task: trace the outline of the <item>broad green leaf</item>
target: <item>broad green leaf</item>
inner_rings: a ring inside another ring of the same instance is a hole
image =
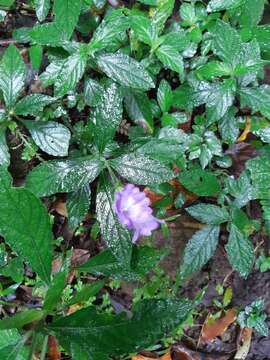
[[[162,31],[168,18],[172,15],[174,7],[175,1],[176,0],[157,0],[157,7],[154,9],[152,19],[152,24],[157,28],[158,32]]]
[[[38,45],[32,45],[29,49],[29,53],[31,64],[34,70],[39,70],[40,67],[42,62],[43,50],[42,46],[37,44]]]
[[[218,181],[214,174],[208,171],[197,168],[193,168],[193,169],[181,172],[179,175],[179,178],[182,185],[190,191],[197,194],[201,196],[211,196],[219,193],[221,189]]]
[[[157,4],[158,0],[137,0],[141,3],[147,5],[153,6],[157,6]]]
[[[118,262],[115,257],[109,249],[104,250],[89,260],[79,268],[80,271],[85,272],[90,272],[90,273],[98,276],[102,274],[106,276],[111,276],[117,279],[124,279],[128,281],[138,281],[143,279],[144,277],[161,259],[166,254],[164,250],[160,251],[155,249],[151,247],[143,246],[138,247],[133,247],[131,262],[131,267],[128,269]]]
[[[195,272],[201,269],[208,261],[213,255],[217,247],[219,238],[219,233],[220,229],[219,226],[207,226],[201,230],[197,231],[189,241],[184,251],[183,259],[180,268],[180,275],[182,278],[186,278]]]
[[[255,27],[253,31],[253,35],[258,42],[262,51],[266,53],[268,60],[269,58],[269,50],[270,32],[270,25],[268,24],[264,25],[263,25]]]
[[[184,65],[182,57],[174,47],[164,44],[166,45],[162,45],[157,49],[156,54],[158,58],[163,64],[166,67],[178,73],[183,73],[184,69]]]
[[[214,54],[218,56],[222,60],[226,63],[233,65],[238,62],[238,57],[240,53],[241,49],[241,39],[236,29],[232,28],[229,24],[222,21],[218,20],[216,24],[215,30],[214,34],[213,49]]]
[[[183,29],[178,29],[180,30],[171,31],[165,34],[159,38],[161,41],[161,43],[172,47],[176,50],[180,52],[183,51],[189,46],[190,42],[190,41],[186,33]]]
[[[0,0],[0,6],[7,7],[7,8],[12,6],[15,1],[16,0]]]
[[[88,184],[81,187],[81,188],[76,191],[69,194],[68,193],[67,203],[68,221],[69,225],[72,229],[77,227],[81,221],[82,221],[86,214],[90,206],[91,196],[91,190]]]
[[[67,156],[68,154],[69,143],[71,136],[69,129],[63,125],[59,123],[52,121],[45,122],[43,121],[35,121],[27,120],[23,122],[31,134],[32,138],[36,144],[42,150],[48,154],[55,156]]]
[[[209,204],[200,203],[200,204],[195,205],[188,208],[186,210],[190,215],[203,223],[205,223],[211,225],[218,225],[228,221],[229,219],[229,215],[226,209],[215,205]]]
[[[247,171],[248,169],[251,175],[251,176],[254,194],[257,198],[266,199],[270,199],[270,184],[269,180],[270,166],[270,160],[268,155],[264,155],[266,156],[259,156],[253,159],[247,161],[246,165]]]
[[[107,49],[112,47],[112,45],[117,44],[119,36],[123,34],[129,26],[129,22],[127,17],[123,15],[122,11],[120,10],[113,10],[107,17],[106,15],[102,22],[96,30],[89,44],[89,50],[93,52],[100,49]],[[117,46],[118,48],[121,46]]]
[[[240,131],[239,129],[239,125],[235,116],[236,111],[236,107],[231,107],[227,112],[219,121],[218,125],[219,129],[223,142],[225,142],[229,144],[233,144],[237,139]]]
[[[260,21],[262,17],[264,11],[265,3],[266,5],[266,0],[255,0],[257,1],[251,0],[245,0],[245,1],[241,8],[241,13],[240,18],[238,15],[239,22],[242,26],[253,27],[255,27]]]
[[[21,328],[25,325],[31,323],[31,322],[41,320],[44,316],[44,312],[40,310],[36,309],[31,309],[29,310],[25,310],[12,316],[13,317],[7,317],[1,320],[0,321],[0,330],[12,329],[16,329]]]
[[[249,239],[233,224],[231,224],[230,229],[229,239],[227,244],[226,249],[229,260],[234,269],[239,272],[242,277],[246,278],[250,272],[252,268],[254,259],[254,251],[253,246]]]
[[[229,65],[222,62],[216,61],[211,61],[204,65],[203,65],[196,70],[196,73],[197,77],[201,80],[205,79],[206,80],[210,80],[214,77],[229,76],[231,75],[232,71],[231,67]]]
[[[6,129],[3,127],[1,127],[0,130],[0,165],[9,165],[10,162],[10,158],[9,149],[7,145],[6,138]]]
[[[114,136],[116,131],[119,126],[122,119],[122,98],[118,86],[113,82],[103,93],[99,106],[96,107],[91,117],[92,122],[93,140],[101,153],[104,150],[108,142],[112,140]]]
[[[100,102],[101,101],[104,90],[103,86],[101,85],[96,81],[92,79],[88,79],[85,83],[84,90],[84,98],[87,105],[92,106],[97,106]]]
[[[73,345],[76,344],[81,351],[88,354],[90,359],[96,354],[105,354],[113,356],[119,355],[125,353],[138,352],[156,342],[167,334],[187,318],[192,308],[192,304],[186,300],[173,299],[163,300],[152,299],[138,302],[133,310],[133,315],[131,319],[127,319],[123,313],[116,316],[104,313],[102,314],[98,313],[94,307],[91,307],[80,310],[69,316],[57,320],[48,326],[48,331],[53,331],[59,340],[61,345],[70,353]],[[105,357],[99,356],[98,359],[102,359]]]
[[[26,187],[37,196],[48,196],[60,192],[70,192],[79,190],[83,186],[95,180],[104,166],[102,162],[97,157],[83,157],[81,158],[77,158],[61,161],[51,161],[45,162],[34,168],[28,175],[26,181]]]
[[[163,79],[160,83],[159,86],[157,96],[158,103],[163,113],[164,112],[168,112],[172,104],[172,100],[173,96],[172,90],[170,85],[167,81]]]
[[[54,0],[53,13],[54,11],[55,16],[55,20],[54,20],[56,24],[58,29],[59,29],[65,34],[66,40],[69,40],[77,23],[81,10],[82,0]]]
[[[196,24],[197,20],[196,11],[195,13],[195,8],[194,4],[184,3],[180,6],[180,16],[183,21],[190,26]]]
[[[102,279],[104,280],[100,280],[93,283],[84,285],[67,303],[68,306],[70,306],[74,304],[83,302],[87,301],[92,297],[96,295],[105,285],[106,283],[106,279]]]
[[[163,164],[157,160],[153,160],[149,158],[135,154],[128,154],[117,158],[110,161],[111,166],[123,177],[132,183],[136,184],[147,185],[155,183],[161,183],[170,180],[175,176],[172,170],[167,166]]]
[[[75,89],[77,84],[82,77],[84,73],[87,61],[87,54],[82,47],[81,51],[76,52],[67,58],[64,62],[60,72],[57,76],[55,83],[55,96],[64,96],[68,92]]]
[[[0,22],[3,22],[4,21],[7,14],[7,12],[3,10],[0,10]]]
[[[50,286],[48,290],[47,291],[44,301],[43,307],[44,311],[49,312],[53,311],[57,307],[58,303],[61,299],[62,294],[64,289],[66,285],[66,281],[68,273],[65,269],[64,269],[55,274]]]
[[[133,88],[138,89],[144,90],[148,90],[155,87],[154,83],[148,72],[144,69],[143,65],[127,55],[120,53],[116,53],[114,54],[108,54],[102,55],[98,57],[98,64],[102,71],[109,77],[122,85]]]
[[[144,16],[135,15],[137,16],[131,16],[131,27],[134,32],[139,39],[141,41],[145,43],[150,46],[151,46],[157,37],[157,34],[155,29],[152,25],[150,19]]]
[[[50,282],[51,267],[52,259],[52,235],[50,221],[47,211],[42,202],[26,189],[19,189],[6,187],[4,191],[0,192],[0,232],[11,248],[21,256],[23,260],[28,262],[32,268],[46,283]],[[10,218],[17,218],[15,223],[10,222]]]
[[[97,220],[99,221],[102,238],[105,242],[107,246],[112,252],[116,258],[124,267],[129,268],[131,259],[132,247],[131,237],[129,231],[120,224],[116,214],[113,209],[114,197],[114,188],[108,182],[103,179],[100,184],[97,196],[96,203],[96,208]]]
[[[246,171],[243,171],[240,176],[240,177],[236,179],[229,177],[226,179],[225,184],[225,191],[228,191],[230,195],[232,195],[235,199],[233,203],[235,206],[240,208],[246,205],[249,201],[253,199],[253,189],[251,184],[251,180]]]
[[[244,107],[248,107],[252,109],[252,113],[254,113],[258,111],[263,115],[269,118],[270,116],[270,86],[268,85],[262,85],[262,86],[254,88],[246,87],[248,88],[243,88],[240,90],[241,102],[241,106]]]
[[[208,99],[207,104],[207,114],[208,120],[212,123],[222,118],[226,114],[228,110],[233,104],[235,96],[236,89],[236,85],[235,81],[231,79],[227,79],[213,87],[216,91],[216,92],[213,91]]]
[[[36,115],[43,110],[44,107],[56,101],[56,98],[51,97],[47,95],[41,94],[31,94],[21,99],[16,105],[14,111],[17,115],[21,115],[25,116],[30,115]]]
[[[5,52],[0,63],[0,90],[2,90],[3,95],[5,103],[8,108],[11,108],[14,104],[16,102],[17,98],[21,92],[24,85],[25,73],[25,65],[19,51],[15,45],[11,44]]]
[[[52,61],[47,67],[46,69],[39,77],[44,87],[51,85],[55,82],[56,82],[57,78],[60,73],[65,61],[66,60],[60,60]]]
[[[232,9],[236,8],[242,5],[246,0],[210,0],[210,1],[207,7],[207,11],[210,12],[225,10]]]
[[[24,348],[25,339],[19,334],[18,330],[14,329],[10,329],[6,330],[1,330],[0,333],[0,356],[2,359],[9,360],[27,360],[29,351],[25,346]]]
[[[54,22],[49,22],[51,23],[46,23],[39,25],[34,26],[27,34],[32,41],[40,45],[49,46],[61,46],[65,43],[67,42],[66,35],[63,31],[63,29],[58,28],[56,23]]]
[[[35,4],[36,13],[37,17],[40,22],[44,21],[48,14],[50,9],[50,0],[35,0],[34,4]]]
[[[128,114],[131,119],[137,124],[148,128],[153,133],[153,116],[151,102],[147,95],[143,92],[136,91],[129,88],[125,88],[123,92],[124,92],[124,97],[125,107]]]

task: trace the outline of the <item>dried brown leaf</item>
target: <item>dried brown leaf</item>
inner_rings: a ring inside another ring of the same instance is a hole
[[[230,309],[226,314],[225,316],[216,320],[212,323],[210,324],[206,321],[203,326],[201,334],[200,341],[206,342],[213,341],[215,337],[220,336],[224,333],[231,324],[235,321],[237,316],[236,311],[235,309]]]

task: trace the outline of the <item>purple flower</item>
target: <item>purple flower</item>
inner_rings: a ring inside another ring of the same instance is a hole
[[[157,229],[161,223],[165,222],[156,218],[152,214],[153,211],[150,207],[150,202],[149,198],[144,194],[146,193],[140,191],[140,189],[132,184],[126,184],[122,190],[115,193],[114,211],[115,211],[121,224],[126,227],[130,230],[134,230],[132,241],[135,242],[139,239],[140,236],[150,236],[153,230]]]

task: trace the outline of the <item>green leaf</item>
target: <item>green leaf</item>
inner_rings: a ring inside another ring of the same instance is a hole
[[[11,44],[5,52],[0,63],[0,89],[2,90],[5,103],[8,108],[11,108],[14,103],[16,102],[17,98],[21,92],[24,85],[25,73],[25,65],[19,51],[15,45]]]
[[[42,46],[38,45],[34,45],[29,48],[29,53],[31,64],[34,70],[39,70],[40,67],[42,62],[43,50]]]
[[[119,126],[122,119],[122,98],[117,85],[113,82],[103,93],[99,106],[96,107],[91,117],[92,123],[91,125],[94,137],[93,140],[101,153],[104,150],[106,146],[113,138],[117,129]]]
[[[55,156],[67,156],[68,154],[69,143],[71,136],[70,131],[63,125],[59,123],[52,121],[45,122],[43,121],[33,121],[27,120],[23,122],[31,134],[32,138],[36,144],[42,150],[48,154]]]
[[[226,248],[227,254],[230,262],[234,269],[239,272],[242,277],[246,278],[250,272],[252,268],[254,259],[254,251],[253,246],[249,239],[238,229],[238,227],[231,223],[229,238]]]
[[[247,107],[251,108],[253,113],[259,111],[263,115],[267,117],[270,117],[270,86],[268,85],[262,85],[262,86],[255,88],[243,88],[240,90],[241,102],[241,106],[243,107]]]
[[[144,69],[143,65],[138,62],[132,58],[124,54],[120,53],[116,53],[114,54],[108,54],[102,55],[98,57],[98,64],[101,69],[106,75],[122,85],[133,88],[138,89],[144,90],[148,90],[155,87],[154,83],[148,72]]]
[[[114,190],[112,186],[107,182],[103,180],[100,184],[99,189],[96,201],[96,208],[97,220],[99,221],[102,238],[105,242],[107,246],[112,252],[116,258],[124,267],[129,268],[131,259],[132,247],[131,237],[129,231],[120,224],[116,215],[113,209],[114,195]]]
[[[58,303],[61,299],[62,294],[64,289],[66,285],[66,281],[68,273],[67,269],[64,269],[55,274],[51,284],[46,294],[44,301],[43,307],[44,311],[49,312],[50,312],[57,308]]]
[[[222,62],[216,61],[211,61],[204,65],[203,65],[196,70],[196,74],[199,79],[212,80],[213,77],[230,76],[232,72],[232,70],[230,66]]]
[[[58,28],[56,23],[54,22],[49,22],[51,23],[40,24],[42,25],[37,25],[32,28],[31,29],[28,34],[27,34],[32,41],[37,44],[47,46],[61,46],[65,43],[67,42],[66,35],[63,31],[63,29]]]
[[[64,96],[68,92],[74,90],[77,84],[82,77],[84,73],[87,61],[87,53],[85,53],[83,47],[80,51],[75,53],[68,57],[63,63],[61,70],[57,76],[55,83],[55,96]]]
[[[118,262],[115,257],[109,249],[103,251],[93,257],[80,267],[79,270],[83,272],[88,272],[98,276],[102,274],[106,276],[111,276],[117,279],[124,279],[128,281],[137,281],[142,280],[147,273],[159,262],[164,255],[166,255],[164,249],[162,251],[154,249],[155,248],[144,246],[138,247],[133,247],[131,262],[131,267],[132,268],[128,269]]]
[[[12,6],[15,0],[0,0],[0,6],[7,7],[7,8]]]
[[[134,309],[132,319],[128,319],[122,313],[117,316],[105,313],[99,314],[94,307],[83,309],[69,316],[57,320],[48,326],[48,331],[53,331],[59,340],[61,345],[70,353],[73,346],[76,345],[81,352],[85,352],[90,359],[95,355],[102,354],[113,355],[119,355],[125,353],[137,352],[147,347],[156,342],[167,334],[187,318],[192,308],[190,301],[175,299],[161,300],[153,299],[139,302]],[[105,358],[101,355],[96,357],[99,359]]]
[[[242,5],[246,0],[210,0],[210,1],[207,7],[207,11],[210,12],[220,11],[223,10],[234,9]]]
[[[7,145],[6,138],[6,129],[3,127],[1,127],[0,130],[0,165],[9,165],[10,162],[10,158],[9,149]]]
[[[32,94],[25,97],[20,100],[16,105],[14,111],[17,115],[24,115],[22,116],[31,115],[38,115],[38,113],[42,111],[44,107],[56,101],[56,98],[51,97],[47,95],[36,93],[38,94]]]
[[[197,20],[196,11],[195,13],[195,8],[194,4],[184,3],[180,6],[180,16],[182,20],[190,26],[196,24]]]
[[[0,356],[2,359],[9,360],[27,360],[28,358],[28,350],[24,345],[24,338],[19,333],[16,329],[9,329],[7,330],[1,330],[0,333]]]
[[[10,329],[21,328],[25,325],[30,323],[34,321],[37,321],[42,319],[44,315],[44,312],[40,310],[35,309],[31,309],[29,310],[25,310],[22,312],[18,313],[11,317],[7,317],[2,320],[0,320],[0,330]]]
[[[53,13],[54,11],[55,16],[55,20],[54,20],[56,24],[58,29],[59,29],[65,34],[66,40],[69,40],[78,21],[81,10],[82,2],[82,0],[54,0]]]
[[[91,196],[91,190],[88,184],[82,187],[75,192],[68,194],[67,202],[67,206],[68,218],[69,225],[72,229],[76,228],[83,219],[85,216],[90,206]]]
[[[158,31],[160,33],[163,29],[168,18],[172,15],[174,7],[175,1],[176,0],[158,0],[157,3],[157,7],[154,9],[152,19],[152,23]]]
[[[26,181],[26,187],[37,196],[48,196],[60,192],[70,192],[79,190],[83,186],[95,180],[95,179],[103,168],[103,164],[97,157],[84,157],[61,161],[51,161],[45,162],[34,168],[28,175]]]
[[[235,107],[231,107],[227,112],[219,121],[218,125],[219,129],[223,142],[225,142],[229,144],[233,144],[237,139],[239,135],[239,126],[236,117],[235,118],[236,109]]]
[[[151,46],[157,37],[157,33],[155,29],[152,25],[150,19],[144,16],[136,15],[138,16],[132,16],[131,19],[131,27],[134,32],[139,39],[141,41],[150,46]]]
[[[90,284],[84,285],[81,290],[78,291],[77,294],[72,297],[67,303],[68,306],[74,305],[74,304],[83,302],[87,301],[92,297],[94,296],[105,286],[107,279],[103,279]]]
[[[175,48],[169,45],[162,45],[157,49],[156,54],[158,58],[163,64],[166,67],[178,73],[183,73],[184,69],[184,65],[182,56],[179,53]]]
[[[175,176],[172,170],[167,166],[161,163],[160,161],[151,159],[140,155],[134,154],[127,154],[129,155],[124,155],[110,161],[111,166],[123,177],[132,183],[137,184],[143,185],[147,185],[155,183],[160,183],[165,182],[170,180]]]
[[[41,279],[48,283],[50,282],[51,267],[52,259],[52,237],[50,221],[47,211],[42,202],[27,190],[23,189],[10,188],[6,187],[5,190],[0,192],[0,232],[12,249],[20,255],[23,259],[29,263],[33,270],[37,272]],[[9,219],[16,218],[16,222],[12,223]]]
[[[89,45],[89,50],[94,52],[94,51],[102,49],[111,49],[112,45],[116,44],[117,45],[119,37],[121,37],[129,26],[128,17],[124,16],[121,9],[117,10],[113,10],[108,16],[107,14],[104,19],[94,33],[94,34]],[[118,49],[120,46],[116,46]]]
[[[266,199],[270,199],[270,185],[269,181],[270,165],[270,160],[268,155],[264,155],[266,156],[259,156],[246,162],[246,167],[249,171],[251,175],[252,182],[254,194],[257,198]]]
[[[136,124],[145,126],[153,133],[153,116],[151,102],[148,96],[143,92],[136,91],[129,88],[124,88],[124,97],[125,107],[127,112],[129,116]]]
[[[85,83],[84,90],[84,98],[87,105],[92,106],[97,106],[101,101],[104,90],[103,86],[101,85],[96,81],[92,79],[88,79]]]
[[[222,208],[218,206],[210,204],[205,204],[202,203],[195,205],[188,208],[186,210],[190,215],[203,223],[205,223],[211,225],[218,225],[228,221],[229,219],[229,215],[226,209],[227,208]]]
[[[37,17],[40,22],[44,21],[48,14],[50,9],[50,0],[35,0],[35,5],[36,13]]]
[[[179,176],[180,181],[183,186],[190,191],[201,196],[211,196],[216,194],[220,192],[221,188],[219,183],[214,174],[209,171],[203,170],[199,168],[193,168],[193,169],[181,172]]]
[[[219,233],[220,229],[219,226],[207,226],[201,230],[197,231],[192,237],[189,241],[184,251],[184,253],[181,267],[180,268],[180,275],[182,278],[186,278],[195,272],[201,269],[208,261],[213,255],[217,247],[219,238]]]
[[[245,0],[245,1],[241,8],[241,13],[240,18],[238,14],[238,17],[240,25],[250,27],[255,27],[260,21],[262,17],[264,11],[265,3],[266,5],[266,0],[255,0],[257,1],[251,0]]]
[[[241,40],[240,36],[237,31],[228,24],[220,20],[216,23],[214,40],[212,45],[214,54],[218,56],[221,60],[228,64],[233,64],[231,65],[237,64],[238,60],[238,56],[241,50]]]
[[[163,113],[164,112],[168,112],[172,104],[173,93],[170,85],[167,81],[163,79],[160,83],[159,86],[157,96],[158,103]]]

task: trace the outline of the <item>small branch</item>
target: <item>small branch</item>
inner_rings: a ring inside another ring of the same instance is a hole
[[[3,47],[8,45],[10,44],[14,44],[18,43],[18,41],[14,39],[3,39],[5,40],[0,40],[0,46],[4,46]]]

